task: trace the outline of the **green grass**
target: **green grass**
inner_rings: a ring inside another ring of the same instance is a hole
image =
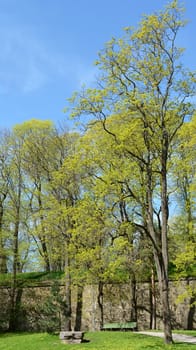
[[[44,283],[47,282],[49,283],[55,280],[62,280],[60,279],[64,276],[64,272],[49,272],[51,273],[45,272],[30,272],[28,273],[18,273],[17,276],[17,285],[21,287],[36,285],[39,285]],[[0,286],[10,286],[13,280],[13,276],[10,272],[6,274],[0,274]]]
[[[79,344],[69,345],[61,344],[58,335],[50,335],[45,333],[35,334],[20,333],[16,334],[0,334],[0,350],[64,350],[62,349],[71,350],[133,350],[191,350],[196,349],[196,345],[181,343],[177,343],[172,345],[166,346],[161,338],[145,336],[143,335],[130,332],[90,332],[85,334],[85,339],[90,341],[85,343]]]

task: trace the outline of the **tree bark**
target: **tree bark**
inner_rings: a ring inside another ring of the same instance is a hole
[[[169,215],[168,206],[167,181],[167,170],[168,148],[168,135],[163,124],[162,145],[161,168],[161,205],[162,223],[161,227],[162,253],[162,259],[161,274],[159,282],[160,282],[161,288],[162,305],[163,311],[163,319],[164,329],[165,343],[169,344],[173,342],[172,337],[171,317],[169,301],[169,287],[168,264],[168,219]]]
[[[196,307],[195,308],[196,296],[196,291],[194,294],[194,291],[191,297],[190,296],[189,307],[188,314],[186,318],[185,319],[184,329],[191,330],[195,329],[193,328],[194,318]],[[190,283],[190,281],[188,277],[186,283],[187,283],[187,287],[189,287]]]
[[[16,325],[17,320],[16,313],[16,308],[17,288],[17,274],[20,270],[20,265],[18,253],[18,244],[19,226],[20,222],[19,221],[20,213],[20,209],[19,205],[16,209],[16,217],[13,241],[13,270],[12,283],[10,295],[10,312],[9,327],[9,331],[13,331],[17,329],[17,323]]]
[[[72,314],[71,301],[71,278],[69,269],[70,267],[69,263],[69,259],[68,252],[67,252],[65,260],[65,292],[64,299],[65,305],[64,314],[64,318],[62,330],[67,331],[71,331],[71,318]]]
[[[150,319],[150,329],[156,330],[156,294],[155,277],[155,272],[153,268],[152,267],[151,275],[150,292],[150,306],[151,310]]]
[[[83,286],[79,286],[78,284],[77,296],[77,300],[76,313],[76,317],[74,330],[77,331],[81,331],[82,321],[82,316],[83,300]]]
[[[146,171],[147,179],[147,207],[146,205],[147,213],[147,227],[149,234],[153,247],[153,251],[155,264],[158,278],[162,308],[162,313],[164,332],[164,339],[166,344],[170,344],[173,343],[172,337],[171,318],[169,302],[169,291],[168,268],[168,239],[167,235],[168,225],[168,210],[167,187],[167,167],[166,169],[167,161],[167,141],[163,140],[161,162],[161,227],[157,228],[154,219],[153,194],[152,174],[152,170],[150,160],[150,151],[149,154],[149,158],[147,167]]]
[[[4,208],[3,203],[6,198],[7,194],[4,194],[1,199],[1,196],[0,199],[0,273],[7,273],[7,256],[5,252],[4,244],[3,233],[3,224]]]
[[[15,288],[14,292],[14,294],[12,290],[12,297],[11,295],[12,301],[10,308],[9,323],[9,331],[12,332],[20,329],[19,319],[21,310],[21,302],[23,291],[23,289],[21,288]]]
[[[104,322],[103,305],[103,283],[100,281],[98,285],[98,297],[97,297],[99,309],[100,309],[100,330],[103,326]]]
[[[136,286],[137,288],[136,282],[135,275],[134,275],[131,280],[131,321],[137,322],[137,293]]]
[[[50,272],[50,262],[49,257],[48,250],[46,242],[45,231],[44,222],[44,218],[42,213],[43,209],[41,194],[42,188],[41,183],[40,181],[37,185],[38,191],[38,202],[40,214],[41,231],[42,231],[40,236],[39,238],[41,243],[43,256],[45,266],[45,270],[46,272]]]

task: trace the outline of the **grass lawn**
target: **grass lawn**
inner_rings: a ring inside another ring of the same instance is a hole
[[[8,334],[10,333],[0,335],[0,350],[60,350],[64,349],[69,350],[88,350],[86,349],[93,350],[160,350],[164,349],[175,350],[196,350],[196,345],[191,344],[179,343],[169,346],[164,345],[163,339],[155,337],[151,337],[138,334],[130,332],[89,332],[85,334],[85,339],[90,341],[85,343],[79,344],[69,345],[61,344],[58,336],[54,335],[50,335],[45,333],[33,334],[26,333]]]

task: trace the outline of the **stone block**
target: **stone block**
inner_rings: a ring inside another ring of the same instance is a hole
[[[62,343],[67,344],[77,344],[82,342],[83,340],[84,332],[76,331],[61,331],[59,337]]]

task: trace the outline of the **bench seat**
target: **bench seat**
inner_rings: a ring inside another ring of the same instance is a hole
[[[130,330],[137,330],[137,323],[135,322],[115,322],[111,323],[105,323],[101,329],[102,330],[106,330],[111,331],[116,330],[117,332],[117,330],[121,331]]]

